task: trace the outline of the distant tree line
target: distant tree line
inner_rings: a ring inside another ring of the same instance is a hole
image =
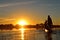
[[[16,24],[18,25],[8,24],[0,24],[0,30],[12,30],[14,28],[19,29],[23,26]],[[38,24],[34,25],[25,25],[24,28],[37,28],[35,29],[43,28],[44,25],[42,24]]]
[[[0,30],[11,30],[15,27],[11,24],[4,24],[6,25],[1,24],[0,26]]]

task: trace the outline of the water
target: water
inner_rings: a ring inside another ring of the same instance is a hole
[[[5,31],[7,30],[0,31],[0,40],[46,40],[45,34],[47,34],[42,30],[38,30],[30,29],[28,30],[11,30]],[[56,30],[52,33],[52,39],[55,40],[60,40],[60,31]]]

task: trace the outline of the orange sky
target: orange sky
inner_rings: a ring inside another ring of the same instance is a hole
[[[48,15],[51,15],[53,22],[53,24],[57,24],[60,25],[60,0],[5,0],[7,1],[3,0],[0,0],[0,24],[16,24],[17,21],[21,19],[27,20],[26,21],[30,24],[37,24],[44,23],[47,18]]]

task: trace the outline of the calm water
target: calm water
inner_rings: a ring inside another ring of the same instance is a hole
[[[46,40],[45,34],[47,34],[45,32],[41,30],[30,29],[28,30],[9,30],[11,31],[7,30],[9,31],[3,30],[5,31],[0,31],[0,40]],[[60,40],[60,31],[57,30],[53,32],[52,37],[53,40]]]

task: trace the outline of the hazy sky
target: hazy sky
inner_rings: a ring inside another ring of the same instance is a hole
[[[53,20],[54,24],[60,24],[60,0],[0,0],[0,24],[5,23],[3,24],[9,23],[13,23],[14,24],[17,20],[22,19],[26,20],[27,21],[31,24],[43,23],[47,18],[48,15],[52,15],[51,16]]]

